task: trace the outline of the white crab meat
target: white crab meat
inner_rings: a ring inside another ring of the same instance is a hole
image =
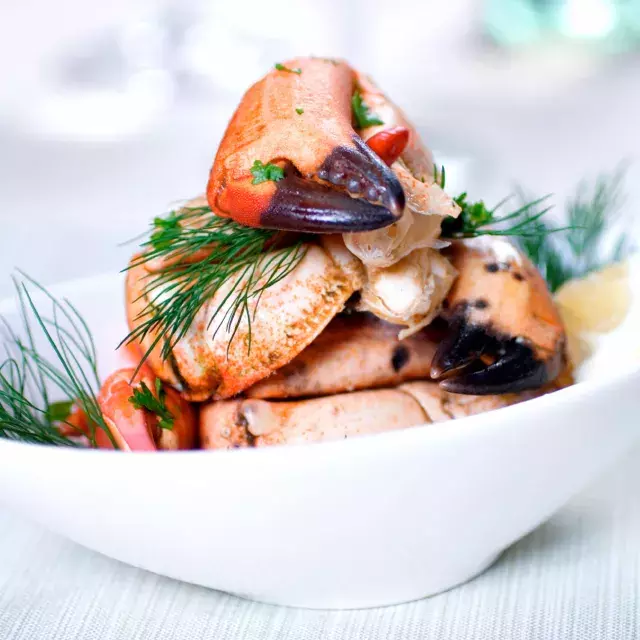
[[[456,276],[456,271],[445,257],[436,250],[428,248],[416,250],[393,265],[383,268],[365,266],[366,280],[358,307],[358,311],[368,311],[389,322],[407,327],[399,332],[399,338],[406,338],[431,323],[438,314]]]
[[[455,277],[455,272],[436,251],[446,245],[439,239],[443,218],[459,216],[460,208],[435,180],[432,154],[422,142],[417,132],[400,109],[389,100],[366,76],[358,75],[358,83],[365,102],[384,124],[366,128],[359,133],[366,140],[388,127],[402,126],[410,130],[409,143],[392,168],[402,185],[406,198],[405,210],[401,219],[391,226],[371,232],[344,234],[345,245],[364,265],[367,277],[359,309],[370,311],[385,320],[406,327],[399,336],[408,336],[430,323],[438,313]]]

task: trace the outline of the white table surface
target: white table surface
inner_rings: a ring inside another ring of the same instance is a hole
[[[90,552],[0,510],[0,640],[82,640],[229,639],[424,639],[623,640],[640,638],[640,448],[608,475],[504,555],[493,568],[473,582],[432,599],[394,608],[357,612],[315,612],[290,610],[255,604],[142,572]],[[163,128],[119,144],[73,144],[24,139],[19,133],[0,130],[0,297],[10,293],[9,271],[19,265],[44,283],[121,269],[132,249],[116,245],[142,231],[147,221],[175,200],[201,192],[227,107],[220,106],[213,114],[210,109],[180,117]],[[601,85],[576,86],[556,100],[514,108],[508,104],[467,108],[459,102],[427,105],[421,116],[433,145],[475,156],[472,192],[499,198],[506,184],[516,177],[536,193],[568,193],[578,179],[614,167],[620,159],[636,157],[640,142],[640,83],[636,72],[613,71]],[[640,165],[631,166],[627,182],[631,207],[640,203]]]

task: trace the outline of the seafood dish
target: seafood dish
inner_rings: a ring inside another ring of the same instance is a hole
[[[137,451],[241,448],[337,440],[451,420],[525,401],[573,384],[573,362],[569,355],[565,320],[532,248],[542,238],[573,230],[551,228],[543,219],[546,199],[533,200],[504,215],[465,194],[448,194],[445,168],[439,166],[406,115],[367,77],[342,60],[308,57],[280,63],[245,92],[218,147],[204,192],[156,220],[126,269],[125,310],[130,332],[121,345],[133,362],[98,381],[90,332],[73,308],[49,295],[54,317],[43,320],[24,282],[17,287],[27,332],[44,331],[55,352],[49,359],[36,352],[28,337],[9,336],[13,353],[3,365],[0,383],[0,431],[2,436],[36,442]]]

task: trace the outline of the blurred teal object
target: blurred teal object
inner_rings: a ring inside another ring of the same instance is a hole
[[[595,45],[608,52],[619,52],[637,48],[640,44],[640,0],[485,0],[485,27],[488,34],[497,42],[505,46],[516,47],[521,45],[538,44],[548,41],[559,40]]]

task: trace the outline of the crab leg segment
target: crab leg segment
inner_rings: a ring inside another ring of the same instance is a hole
[[[486,411],[511,404],[520,400],[520,396],[458,396],[448,393],[432,382],[410,382],[391,389],[368,390],[310,399],[277,402],[250,398],[213,402],[202,407],[200,417],[201,446],[205,449],[222,449],[343,440],[356,436],[380,433],[431,423],[441,422]]]

